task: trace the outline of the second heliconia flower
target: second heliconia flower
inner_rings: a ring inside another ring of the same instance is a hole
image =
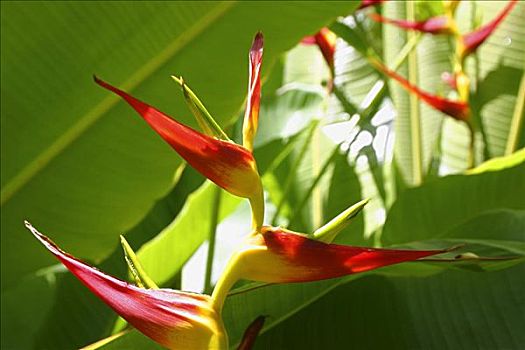
[[[105,82],[95,76],[96,83],[120,96],[183,158],[196,170],[222,188],[235,195],[249,199],[252,206],[253,220],[253,226],[258,229],[262,224],[264,212],[264,201],[262,185],[255,160],[252,153],[254,136],[257,128],[260,98],[260,70],[262,61],[263,39],[262,34],[258,33],[255,38],[250,53],[250,78],[244,130],[244,147],[229,141],[218,125],[209,114],[193,92],[188,88],[182,80],[178,80],[189,103],[189,107],[207,134],[201,133],[178,122],[152,106]]]

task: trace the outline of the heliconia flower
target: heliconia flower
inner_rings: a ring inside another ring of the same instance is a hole
[[[254,221],[258,225],[262,224],[263,210],[262,204],[263,200],[263,194],[261,180],[257,170],[256,162],[251,152],[245,148],[232,142],[217,139],[201,133],[176,121],[160,111],[117,88],[95,77],[96,83],[120,96],[169,144],[196,170],[219,186],[233,194],[242,197],[249,198],[252,203],[256,203],[256,212],[254,212]]]
[[[455,101],[444,98],[440,96],[430,94],[413,85],[407,80],[395,72],[389,69],[377,60],[371,60],[370,62],[380,71],[391,78],[399,82],[401,86],[411,93],[415,94],[417,97],[435,109],[440,111],[443,113],[448,115],[457,120],[466,121],[470,118],[470,108],[467,102],[461,101]]]
[[[137,329],[144,334],[160,344],[170,349],[228,349],[228,339],[221,318],[212,306],[210,296],[167,289],[143,289],[108,275],[88,265],[63,251],[53,242],[34,228],[29,222],[24,224],[42,244],[61,261],[64,266],[105,303]]]
[[[336,35],[331,31],[325,27],[315,34],[316,35],[304,37],[301,41],[304,44],[310,45],[315,44],[318,46],[325,60],[331,71],[333,71],[334,67],[334,58],[336,43]]]
[[[461,43],[458,48],[458,55],[460,59],[464,59],[467,56],[475,51],[494,31],[510,12],[518,2],[517,0],[510,0],[505,7],[493,20],[470,33],[463,35]]]
[[[388,1],[386,0],[362,0],[360,5],[357,10],[358,10],[369,7],[374,5],[378,5],[382,3]]]
[[[249,79],[247,103],[246,108],[243,125],[243,146],[247,149],[251,151],[253,150],[253,143],[258,125],[261,94],[261,83],[260,78],[263,53],[263,36],[261,32],[256,34],[256,35],[249,53]]]
[[[236,273],[238,278],[269,283],[309,282],[338,277],[363,272],[398,263],[411,261],[445,252],[449,250],[403,250],[367,248],[324,243],[310,238],[306,235],[279,228],[263,226],[259,233],[251,237],[248,243],[234,260],[238,269]]]
[[[403,29],[419,31],[420,32],[432,34],[452,34],[452,29],[450,23],[450,19],[446,16],[440,16],[432,17],[428,19],[421,21],[413,21],[392,19],[386,18],[378,14],[373,13],[369,15],[374,21],[385,23],[392,24]]]

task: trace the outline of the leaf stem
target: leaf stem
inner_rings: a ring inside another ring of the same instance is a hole
[[[213,263],[215,251],[216,233],[219,217],[221,198],[222,192],[221,188],[215,186],[211,212],[210,225],[208,251],[206,266],[205,283],[204,291],[208,294],[212,291],[212,277]]]
[[[518,94],[512,119],[506,146],[505,155],[509,155],[513,153],[519,146],[520,136],[521,130],[523,126],[525,99],[525,71],[522,75]]]
[[[413,185],[417,186],[421,184],[423,180],[422,171],[422,149],[420,117],[419,102],[417,96],[410,94],[410,119],[411,141],[412,163],[412,179]],[[417,86],[417,53],[411,50],[408,56],[408,79],[411,84]],[[410,21],[415,21],[415,1],[409,1],[406,3],[407,19]],[[413,38],[415,34],[409,30],[408,37],[409,41],[414,40]]]

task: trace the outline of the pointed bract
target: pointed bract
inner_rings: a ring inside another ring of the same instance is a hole
[[[369,201],[369,199],[365,199],[351,206],[331,220],[326,224],[316,230],[310,237],[314,239],[323,242],[327,243],[331,243],[344,228],[346,228],[351,221],[365,206]]]
[[[64,266],[105,303],[137,329],[155,341],[170,349],[227,349],[227,337],[220,317],[211,307],[210,296],[165,289],[142,289],[103,273],[63,251],[53,242],[34,228],[30,223],[26,222],[25,225],[42,244],[61,261]]]
[[[416,95],[420,99],[434,108],[458,120],[467,121],[470,117],[470,108],[467,102],[459,101],[454,101],[435,95],[433,95],[423,91],[416,86],[413,85],[407,80],[395,72],[389,69],[377,60],[374,60],[370,62],[379,70],[391,78],[399,82],[403,88]]]
[[[243,126],[243,146],[247,149],[251,151],[253,150],[253,144],[258,125],[259,112],[261,95],[261,85],[260,76],[262,64],[263,50],[263,36],[261,32],[256,34],[256,35],[249,53],[249,80],[247,102]]]
[[[303,282],[323,280],[371,270],[385,266],[418,259],[446,252],[446,250],[402,250],[366,248],[324,243],[309,238],[305,235],[279,228],[263,227],[260,234],[252,237],[248,246],[237,256],[237,263],[239,267],[238,276],[245,279],[269,283]]]
[[[200,127],[205,134],[209,136],[213,136],[218,138],[222,140],[230,141],[230,140],[224,131],[220,127],[197,96],[189,87],[185,82],[183,78],[181,77],[172,76],[172,79],[180,85],[187,105],[190,110],[196,119]]]
[[[386,18],[378,14],[370,14],[370,16],[373,20],[394,25],[403,29],[419,31],[420,32],[432,34],[448,34],[452,33],[452,31],[449,18],[446,16],[440,16],[432,17],[426,20],[421,21],[417,21],[399,20]]]
[[[137,257],[135,253],[125,238],[121,234],[120,238],[122,247],[124,252],[124,256],[129,270],[133,277],[136,283],[136,285],[142,288],[154,289],[158,289],[158,287],[155,283],[146,273]]]
[[[459,48],[459,55],[460,59],[464,59],[467,56],[475,51],[494,31],[510,12],[514,7],[517,3],[517,0],[511,0],[501,12],[490,22],[484,25],[472,32],[467,34],[463,35],[462,40],[462,44]]]
[[[243,147],[231,142],[216,139],[198,132],[178,122],[151,106],[135,98],[121,90],[95,77],[96,83],[120,96],[143,117],[145,121],[193,167],[203,175],[221,187],[235,195],[248,198],[256,198],[262,195],[262,187],[255,160],[250,152]]]
[[[251,350],[255,343],[256,339],[263,327],[265,322],[266,316],[258,316],[248,327],[245,331],[242,339],[240,344],[236,350]]]

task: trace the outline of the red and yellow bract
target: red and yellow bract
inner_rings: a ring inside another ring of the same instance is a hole
[[[261,184],[254,157],[250,151],[237,144],[208,136],[180,123],[153,107],[141,101],[121,90],[95,77],[96,83],[120,96],[142,116],[144,120],[194,168],[206,177],[221,187],[235,195],[248,198],[253,198],[261,193]]]
[[[459,56],[462,60],[467,56],[475,51],[482,44],[483,44],[510,12],[518,2],[517,0],[510,0],[505,7],[493,20],[470,33],[466,34],[462,36],[462,44],[459,48]]]
[[[239,269],[237,273],[239,278],[270,283],[307,282],[333,278],[363,272],[398,263],[416,260],[421,258],[446,252],[446,250],[405,250],[368,248],[324,243],[310,238],[306,235],[283,229],[265,226],[259,233],[250,238],[244,249],[238,255],[236,263]]]
[[[36,230],[30,223],[26,222],[26,226],[43,245],[62,262],[65,267],[72,273],[98,297],[132,325],[150,338],[170,349],[227,349],[227,339],[221,318],[211,306],[210,296],[193,293],[189,293],[168,289],[143,289],[108,275],[92,267],[63,251],[47,237]]]
[[[445,114],[446,114],[455,119],[463,121],[469,120],[470,116],[470,108],[467,102],[457,101],[447,99],[440,96],[434,95],[421,90],[419,87],[413,85],[407,80],[395,72],[389,69],[383,64],[377,60],[371,60],[372,64],[380,71],[391,78],[399,82],[401,86],[411,93],[415,94],[417,97],[435,109],[440,111]]]

